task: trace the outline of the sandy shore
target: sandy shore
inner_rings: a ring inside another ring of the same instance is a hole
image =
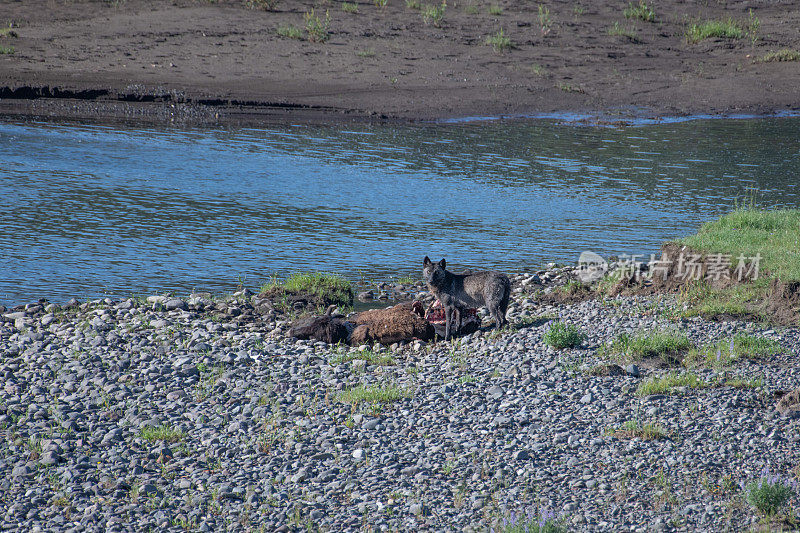
[[[799,109],[800,62],[758,62],[766,53],[784,49],[800,49],[800,12],[789,1],[764,3],[744,2],[712,3],[701,6],[670,0],[655,3],[655,23],[624,17],[622,2],[545,1],[541,15],[537,4],[519,1],[487,2],[449,2],[439,27],[423,19],[422,11],[393,0],[382,10],[368,1],[355,2],[357,13],[344,12],[339,1],[316,6],[317,16],[329,12],[328,40],[311,43],[305,30],[304,14],[316,4],[304,1],[279,1],[274,11],[249,9],[240,1],[178,1],[170,3],[142,0],[113,2],[44,0],[3,4],[0,64],[0,114],[169,120],[274,122],[335,121],[404,121],[593,110],[612,117],[681,115],[697,113],[768,113]],[[685,35],[691,21],[730,18],[742,26],[742,39],[711,38],[692,44]],[[500,53],[485,41],[502,29],[513,47]],[[302,40],[279,35],[279,28],[298,27]],[[615,23],[623,35],[612,35]]]

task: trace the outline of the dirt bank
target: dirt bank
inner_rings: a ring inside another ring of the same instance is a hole
[[[439,27],[423,18],[423,10],[406,7],[414,2],[390,0],[383,10],[370,1],[351,2],[358,12],[344,11],[341,2],[278,1],[274,11],[248,8],[242,0],[160,2],[149,0],[88,1],[82,0],[18,0],[3,3],[0,18],[0,113],[86,117],[139,117],[163,119],[279,121],[414,120],[592,110],[623,117],[800,110],[800,61],[760,62],[755,60],[780,49],[800,49],[800,12],[792,1],[709,3],[703,6],[676,0],[654,1],[655,22],[625,18],[623,11],[628,2],[575,0],[537,3],[518,1],[449,1]],[[731,19],[740,26],[742,38],[709,38],[690,44],[685,33],[693,21]],[[323,24],[326,9],[330,16],[327,42],[310,42],[303,15],[313,8]],[[500,53],[485,41],[502,29],[513,47]],[[290,26],[299,29],[303,39],[281,36]]]

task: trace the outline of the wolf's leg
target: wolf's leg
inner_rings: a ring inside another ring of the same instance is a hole
[[[455,321],[455,334],[459,336],[461,331],[462,325],[462,313],[460,307],[454,307],[453,309]]]
[[[444,308],[445,312],[446,326],[445,331],[445,335],[444,340],[446,341],[450,338],[451,330],[452,317],[453,311],[453,307],[446,307]]]

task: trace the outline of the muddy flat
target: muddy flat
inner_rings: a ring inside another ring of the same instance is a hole
[[[0,14],[0,112],[6,115],[138,116],[211,119],[302,120],[420,120],[598,110],[610,117],[681,115],[699,113],[765,113],[800,110],[800,60],[762,61],[780,50],[800,50],[800,10],[794,1],[689,3],[675,0],[660,0],[634,13],[624,9],[638,6],[619,1],[449,1],[444,8],[438,3],[391,0],[382,8],[374,2],[317,2],[278,0],[272,9],[235,0],[151,1],[20,0],[3,2]],[[692,25],[709,21],[724,22],[734,35],[699,39],[691,33]],[[306,29],[308,18],[321,26],[316,35]]]

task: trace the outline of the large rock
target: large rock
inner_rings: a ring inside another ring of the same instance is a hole
[[[347,323],[343,320],[326,314],[321,316],[300,319],[294,322],[287,335],[301,339],[312,339],[325,342],[331,344],[335,344],[341,342],[347,342],[350,330]]]
[[[408,342],[416,338],[421,340],[428,341],[433,339],[435,334],[433,326],[420,315],[424,313],[422,306],[418,301],[414,303],[404,303],[385,309],[377,309],[365,311],[357,314],[353,321],[356,326],[350,338],[350,344],[354,345],[369,344],[376,342],[386,345],[404,341]]]
[[[783,395],[778,402],[776,408],[779,413],[788,418],[800,418],[800,388],[796,389]]]

